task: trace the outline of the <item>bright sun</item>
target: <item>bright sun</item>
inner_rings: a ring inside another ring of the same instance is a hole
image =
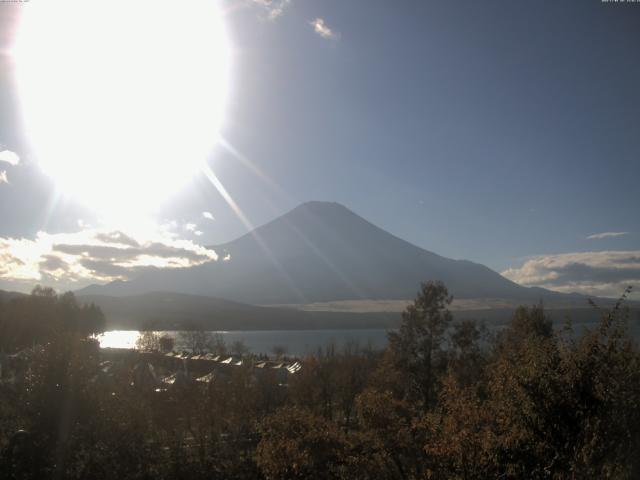
[[[128,2],[108,1],[65,0],[34,2],[25,5],[14,52],[21,100],[30,140],[42,168],[55,179],[61,190],[106,216],[132,215],[151,212],[170,194],[186,183],[203,164],[216,140],[227,90],[229,51],[220,14],[213,0],[139,0]]]

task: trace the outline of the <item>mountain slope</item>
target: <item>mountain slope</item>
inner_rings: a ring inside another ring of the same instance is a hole
[[[78,293],[100,293],[108,295],[128,295],[159,291],[170,291],[209,296],[253,304],[279,304],[320,302],[351,299],[408,299],[414,297],[420,282],[431,279],[443,281],[456,298],[505,298],[532,299],[562,295],[540,289],[529,289],[513,283],[485,266],[464,260],[452,260],[415,246],[379,228],[337,203],[309,202],[229,243],[213,247],[221,256],[230,255],[230,259],[185,269],[163,270],[148,272],[128,282],[115,282],[109,285],[89,287]]]

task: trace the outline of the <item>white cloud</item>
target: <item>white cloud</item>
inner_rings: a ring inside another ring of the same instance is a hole
[[[590,239],[601,239],[611,237],[617,237],[625,235],[626,235],[630,232],[601,232],[603,233],[592,234],[585,238]]]
[[[197,230],[193,232],[196,236],[202,236],[203,234],[203,232],[199,230]]]
[[[15,153],[11,151],[7,150],[3,150],[1,151],[0,152],[0,162],[3,162],[8,163],[13,166],[19,165],[20,161],[19,156]]]
[[[194,232],[197,229],[197,225],[193,223],[188,223],[185,225],[185,229],[188,231]]]
[[[633,297],[638,297],[640,288],[640,251],[602,251],[600,252],[585,252],[538,256],[528,259],[521,267],[508,269],[501,274],[516,282],[526,286],[538,286],[562,292],[578,292],[582,294],[616,297],[620,295],[626,286],[634,285],[634,292]]]
[[[7,172],[5,171],[0,171],[0,184],[5,183],[9,183],[7,176]]]
[[[88,229],[93,228],[93,225],[83,219],[78,219],[76,223],[77,223],[78,227],[84,229]]]
[[[335,32],[325,23],[324,19],[320,18],[316,18],[316,19],[310,22],[310,24],[314,29],[317,34],[326,39],[338,39],[340,35],[339,33]]]
[[[178,221],[174,220],[165,220],[158,227],[163,234],[167,236],[176,236],[179,229]]]
[[[284,12],[291,4],[291,0],[250,0],[251,3],[259,7],[264,10],[269,20],[274,20],[280,17]]]
[[[0,238],[0,280],[2,284],[25,285],[27,290],[36,283],[41,283],[62,289],[77,289],[92,283],[103,283],[115,280],[126,280],[145,270],[163,268],[184,268],[218,260],[216,252],[203,247],[186,240],[181,240],[161,234],[145,238],[135,237],[120,231],[109,231],[94,229],[89,229],[80,232],[60,234],[50,234],[40,231],[34,239],[26,239]]]
[[[215,219],[212,213],[208,211],[206,211],[202,213],[202,216],[206,219],[213,221],[215,221]]]

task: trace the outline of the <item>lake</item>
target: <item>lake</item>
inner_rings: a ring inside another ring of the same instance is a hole
[[[303,356],[310,353],[316,353],[319,348],[325,348],[332,344],[339,348],[348,343],[356,343],[363,347],[369,345],[375,349],[384,349],[387,344],[387,329],[323,329],[319,330],[264,330],[242,331],[211,331],[210,334],[220,334],[228,346],[237,341],[242,341],[252,354],[271,354],[275,346],[285,347],[287,354],[295,356]],[[102,348],[134,348],[140,332],[127,330],[113,330],[100,335],[98,339]],[[576,335],[582,334],[587,328],[592,329],[598,327],[596,322],[574,323],[574,331]],[[630,321],[628,325],[629,331],[632,336],[640,340],[640,321]],[[175,350],[187,350],[185,346],[180,343],[179,331],[156,332],[166,334],[176,339]],[[490,331],[496,331],[505,325],[488,326]],[[561,322],[554,325],[557,329],[562,327]]]
[[[258,354],[263,353],[267,354],[272,353],[274,346],[285,346],[288,355],[301,356],[311,353],[315,353],[318,349],[334,344],[339,348],[350,342],[355,342],[362,346],[370,345],[375,349],[383,349],[387,343],[387,329],[341,329],[339,330],[273,330],[251,331],[212,331],[211,334],[220,334],[228,346],[237,341],[242,341],[248,348],[251,353]],[[106,332],[98,337],[101,348],[134,348],[139,335],[139,331],[115,330]],[[159,332],[168,335],[176,339],[176,350],[186,349],[180,342],[179,332],[175,331]]]

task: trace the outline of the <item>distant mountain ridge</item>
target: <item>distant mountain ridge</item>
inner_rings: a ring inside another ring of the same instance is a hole
[[[115,297],[100,295],[82,295],[77,297],[80,303],[92,303],[100,307],[105,314],[107,322],[106,330],[176,330],[201,329],[217,331],[258,330],[376,329],[398,328],[401,317],[398,312],[384,311],[359,312],[351,311],[302,310],[291,308],[261,307],[208,297],[167,292],[152,292],[146,294]],[[471,303],[471,309],[452,309],[453,320],[472,319],[485,322],[489,325],[502,325],[509,321],[516,307],[512,305],[497,306],[487,309],[474,309]],[[592,308],[564,305],[545,309],[547,313],[555,322],[563,322],[569,315],[575,324],[598,321],[600,313]],[[637,305],[632,310],[632,317],[638,318],[639,310]]]
[[[388,310],[330,309],[320,304],[313,305],[314,310],[304,309],[254,306],[210,297],[183,294],[172,292],[152,292],[144,294],[126,296],[78,295],[77,299],[82,304],[92,303],[100,307],[106,316],[106,330],[178,330],[201,329],[217,331],[252,330],[383,329],[397,328],[401,318],[398,309]],[[489,325],[502,325],[509,321],[517,302],[509,301],[495,303],[482,299],[468,301],[462,300],[454,302],[452,312],[454,320],[470,319],[482,321]],[[545,304],[547,314],[556,322],[562,322],[569,316],[575,324],[597,322],[601,313],[582,302],[568,303],[563,301],[555,304]],[[2,303],[26,296],[26,294],[0,291],[0,309]],[[630,318],[640,319],[640,303],[631,303]],[[611,307],[610,300],[606,307]]]
[[[421,281],[442,280],[456,298],[504,298],[534,301],[542,298],[555,299],[571,296],[538,288],[526,288],[511,281],[485,266],[470,261],[449,259],[411,244],[379,228],[338,203],[314,201],[302,204],[286,214],[233,241],[213,247],[222,258],[229,254],[230,259],[183,269],[163,269],[148,271],[129,281],[113,282],[103,286],[91,286],[77,292],[81,295],[94,294],[118,296],[143,294],[156,291],[165,291],[208,296],[251,304],[300,304],[355,299],[410,299],[414,297]]]

